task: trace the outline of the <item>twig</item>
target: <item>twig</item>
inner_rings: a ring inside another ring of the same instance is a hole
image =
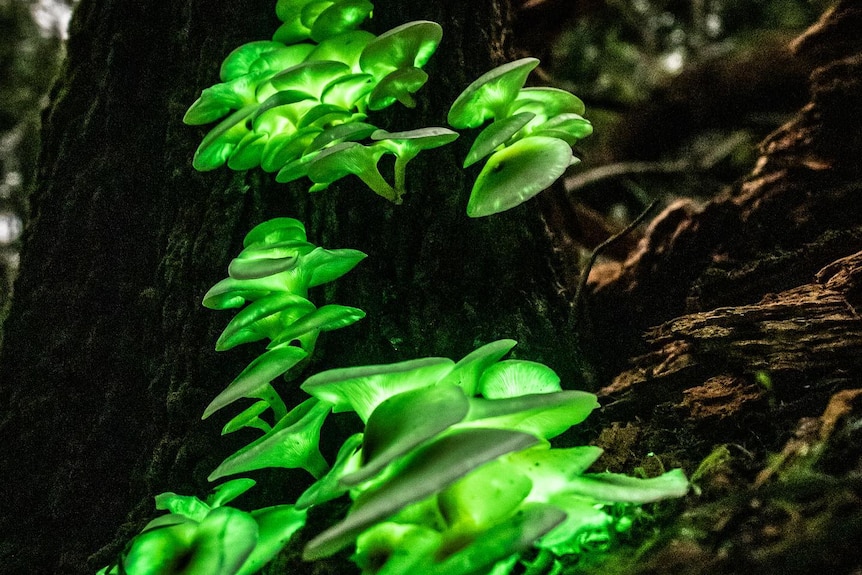
[[[579,317],[582,305],[583,295],[591,269],[596,261],[603,251],[633,231],[649,214],[659,204],[659,200],[654,200],[644,211],[627,226],[623,230],[604,241],[593,250],[587,263],[581,272],[575,294],[572,306],[573,310],[573,317]]]

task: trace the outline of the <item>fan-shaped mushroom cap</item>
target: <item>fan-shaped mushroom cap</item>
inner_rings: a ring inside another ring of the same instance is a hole
[[[521,89],[509,107],[508,113],[512,114],[524,112],[533,112],[537,118],[537,123],[541,123],[560,114],[583,114],[585,110],[584,103],[576,96],[567,91],[551,87],[530,87]]]
[[[471,397],[477,393],[481,375],[488,367],[496,363],[512,349],[518,343],[513,339],[502,339],[483,345],[467,355],[456,363],[452,371],[442,380],[441,384],[447,383],[459,386],[467,396]]]
[[[500,66],[482,75],[468,86],[458,97],[452,105],[448,114],[448,123],[457,128],[476,128],[489,119],[499,120],[509,116],[510,105],[514,102],[528,75],[540,62],[534,58],[524,58]]]
[[[549,393],[561,391],[560,379],[552,369],[541,363],[523,360],[506,360],[494,364],[487,368],[482,375],[478,390],[485,398],[492,399],[515,397],[523,395],[539,393]]]
[[[363,145],[352,142],[344,142],[325,149],[309,162],[307,175],[316,185],[313,190],[325,189],[330,184],[347,175],[352,174],[357,176],[376,193],[393,202],[398,204],[398,196],[393,188],[387,183],[378,170],[377,164],[381,156],[388,151],[383,148]]]
[[[378,82],[368,96],[368,105],[369,109],[377,111],[392,105],[395,101],[399,101],[406,107],[411,108],[415,107],[416,103],[412,95],[426,83],[428,76],[423,70],[412,66],[394,70]]]
[[[424,358],[397,363],[335,369],[322,372],[310,377],[300,387],[311,395],[333,404],[333,413],[354,410],[365,423],[378,405],[393,395],[433,384],[438,381],[452,369],[454,362],[446,358]]]
[[[292,90],[312,95],[315,99],[319,100],[323,89],[333,80],[343,75],[351,73],[350,67],[346,63],[324,60],[307,61],[282,71],[270,78],[267,83],[259,87],[257,96],[259,100],[277,91]]]
[[[420,500],[445,487],[474,469],[507,453],[527,448],[537,443],[536,437],[521,432],[499,429],[465,429],[457,433],[447,434],[410,454],[390,478],[359,495],[347,517],[341,522],[326,530],[307,544],[302,557],[309,561],[331,555],[350,543],[360,533],[370,526],[391,516],[409,504]]]
[[[321,94],[321,101],[328,104],[333,104],[348,110],[357,109],[363,113],[367,105],[365,98],[375,87],[374,77],[369,74],[349,74],[336,78],[326,86]]]
[[[507,210],[522,203],[548,187],[562,175],[571,163],[572,157],[571,149],[567,143],[556,138],[542,137],[529,137],[517,141],[513,144],[491,155],[473,186],[466,213],[471,217],[481,217]]]
[[[383,78],[396,69],[410,67],[420,68],[424,66],[436,50],[442,37],[442,28],[438,23],[427,21],[413,21],[394,28],[380,35],[373,41],[369,43],[361,53],[359,63],[362,71],[373,75],[377,78]]]
[[[363,30],[352,30],[324,40],[317,45],[304,59],[308,61],[327,60],[341,62],[348,65],[353,73],[362,73],[359,64],[359,59],[362,52],[367,45],[377,37],[373,33]]]
[[[523,127],[534,118],[534,114],[525,112],[495,121],[481,131],[474,141],[463,163],[463,167],[466,168],[490,154],[499,146],[505,143]]]
[[[271,467],[304,468],[316,478],[320,477],[329,469],[319,450],[319,432],[330,410],[330,405],[314,398],[310,398],[296,407],[276,424],[270,432],[227,458],[209,475],[208,480],[213,481],[227,475]]]
[[[310,33],[311,38],[317,42],[321,42],[325,40],[356,29],[362,24],[371,13],[373,9],[372,3],[366,0],[341,0],[331,5],[318,15],[311,26]]]
[[[370,415],[365,430],[362,451],[362,466],[353,472],[343,476],[340,481],[347,486],[357,485],[383,470],[389,463],[437,435],[465,418],[469,410],[468,400],[461,389],[453,385],[439,384],[403,392],[390,397],[379,404]]]

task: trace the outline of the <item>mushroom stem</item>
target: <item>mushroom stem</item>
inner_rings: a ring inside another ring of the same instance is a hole
[[[372,166],[371,168],[356,174],[368,187],[376,193],[394,204],[399,205],[402,203],[403,190],[399,192],[392,188],[380,173],[376,166]],[[397,178],[397,170],[396,172],[396,180]]]

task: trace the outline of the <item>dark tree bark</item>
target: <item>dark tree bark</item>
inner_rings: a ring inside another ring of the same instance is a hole
[[[793,45],[795,54],[811,68],[811,100],[791,121],[764,140],[759,161],[749,177],[703,207],[685,199],[669,207],[651,224],[638,248],[625,262],[593,269],[586,321],[591,330],[591,355],[608,385],[598,392],[604,407],[596,424],[606,427],[597,442],[608,448],[606,463],[618,467],[647,465],[647,451],[658,454],[664,465],[682,465],[692,473],[700,496],[689,498],[675,525],[644,554],[625,559],[615,568],[627,573],[855,573],[862,565],[856,545],[862,533],[860,402],[862,324],[859,280],[862,243],[862,138],[862,43],[857,32],[862,22],[862,10],[856,2],[839,2]]]
[[[501,337],[520,339],[519,354],[552,365],[570,382],[577,371],[571,336],[557,330],[567,308],[553,287],[550,248],[538,209],[529,204],[498,217],[473,222],[463,215],[471,174],[456,169],[470,142],[427,153],[411,164],[410,194],[402,207],[389,206],[353,180],[310,197],[301,185],[280,186],[263,173],[194,172],[190,159],[204,131],[181,125],[182,114],[201,89],[216,82],[219,63],[231,49],[248,41],[268,38],[277,26],[272,3],[238,1],[82,0],[73,20],[67,61],[44,117],[44,141],[16,291],[0,362],[0,436],[3,440],[0,474],[0,573],[86,574],[107,563],[152,513],[152,495],[164,491],[205,495],[207,474],[243,440],[219,439],[222,418],[200,422],[201,410],[246,364],[255,351],[214,354],[214,340],[231,315],[202,310],[200,296],[223,275],[245,232],[262,220],[281,215],[302,219],[317,245],[363,249],[370,257],[335,286],[312,295],[318,305],[331,301],[366,309],[366,320],[323,341],[312,369],[396,361],[423,355],[463,356],[479,344]],[[444,26],[445,40],[427,69],[432,78],[415,110],[380,116],[381,127],[402,129],[444,124],[446,108],[465,84],[503,58],[509,9],[506,0],[404,2],[377,0],[372,28],[377,33],[412,19],[432,19]],[[289,498],[305,477],[281,475],[261,497]]]

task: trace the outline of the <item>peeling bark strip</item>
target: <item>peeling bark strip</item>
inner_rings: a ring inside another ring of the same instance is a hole
[[[711,311],[681,316],[648,331],[644,337],[650,351],[634,360],[634,367],[618,375],[610,385],[601,390],[600,396],[618,407],[636,399],[636,403],[670,401],[682,401],[695,411],[699,409],[693,399],[700,394],[710,395],[704,389],[692,391],[706,380],[708,388],[720,381],[734,382],[734,375],[752,376],[764,370],[777,383],[791,381],[806,385],[831,385],[848,374],[862,372],[862,319],[858,311],[859,288],[862,277],[862,251],[825,267],[817,276],[817,282],[767,296],[758,304],[719,308]],[[741,385],[736,393],[726,392],[727,397],[739,398],[751,392],[750,386]],[[778,384],[774,392],[780,397],[784,394],[797,395],[801,389],[784,389]],[[758,398],[763,393],[755,393],[751,398]]]

